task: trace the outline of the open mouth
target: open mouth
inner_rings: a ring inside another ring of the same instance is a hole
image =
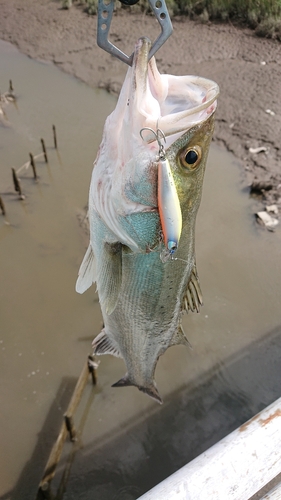
[[[175,140],[175,136],[169,141],[169,137],[187,130],[197,124],[205,120],[209,115],[215,111],[217,104],[217,98],[219,94],[219,88],[217,84],[211,80],[202,77],[194,76],[177,76],[165,74],[160,74],[157,68],[155,59],[153,57],[148,63],[148,57],[150,45],[149,39],[145,38],[141,38],[136,45],[135,58],[133,66],[136,101],[139,113],[143,116],[144,122],[143,126],[152,128],[154,130],[161,129],[167,138],[166,148]],[[155,139],[152,133],[151,137],[147,136],[146,138],[149,143]]]

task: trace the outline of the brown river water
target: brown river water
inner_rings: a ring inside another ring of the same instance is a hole
[[[122,360],[108,356],[100,357],[97,387],[87,386],[75,418],[80,437],[75,444],[66,443],[53,485],[54,498],[70,500],[133,500],[212,445],[281,395],[281,312],[280,303],[281,281],[281,230],[271,233],[257,226],[252,214],[261,206],[248,195],[241,167],[229,153],[212,144],[207,168],[202,203],[198,217],[196,242],[198,270],[204,297],[204,306],[199,314],[184,316],[183,325],[194,350],[177,346],[168,350],[158,363],[155,378],[164,403],[161,407],[134,388],[116,389],[110,387],[125,373]],[[4,93],[11,77],[18,97],[16,106],[11,102],[5,109],[8,122],[0,127],[0,191],[8,215],[0,217],[0,463],[0,500],[34,500],[38,484],[76,382],[91,348],[91,340],[101,330],[102,320],[94,287],[81,296],[74,290],[77,272],[88,241],[77,221],[77,212],[86,206],[92,165],[100,141],[105,118],[114,107],[117,99],[102,90],[93,89],[49,65],[29,59],[7,43],[0,42],[0,89]],[[30,169],[19,174],[25,199],[20,201],[13,190],[11,167],[20,168],[29,158],[29,153],[41,153],[40,137],[45,139],[49,160],[48,166],[41,157],[36,163],[39,181],[35,183]],[[58,151],[53,148],[52,124],[57,127]]]

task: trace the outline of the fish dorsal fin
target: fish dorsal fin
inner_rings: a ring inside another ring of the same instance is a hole
[[[203,300],[202,293],[198,276],[198,275],[195,263],[188,284],[182,300],[182,310],[186,310],[187,313],[190,309],[193,313],[195,311],[199,312],[200,308],[203,304]]]
[[[117,347],[113,345],[113,342],[109,338],[105,332],[104,328],[100,333],[94,340],[92,344],[92,346],[94,350],[94,354],[99,355],[111,354],[117,357],[122,357],[121,353]]]
[[[78,278],[76,282],[76,291],[81,294],[85,292],[92,284],[92,283],[96,281],[95,264],[95,260],[93,250],[91,244],[89,245],[82,262],[78,274]]]
[[[170,347],[174,345],[184,345],[192,349],[192,346],[186,336],[184,331],[182,327],[182,325],[179,325],[178,329],[173,336],[170,342]]]
[[[112,244],[106,242],[104,245],[97,276],[97,282],[99,298],[102,305],[105,309],[105,312],[110,316],[116,307],[121,285],[122,277],[122,243],[116,243]]]

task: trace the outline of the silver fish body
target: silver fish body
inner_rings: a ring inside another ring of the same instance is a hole
[[[194,237],[196,215],[200,204],[205,166],[212,136],[218,88],[214,82],[196,77],[176,77],[158,74],[154,58],[148,64],[149,39],[140,39],[136,47],[133,67],[129,69],[115,111],[107,118],[103,138],[93,171],[89,200],[90,244],[79,272],[76,288],[80,294],[96,280],[105,327],[93,342],[94,352],[98,354],[112,354],[123,358],[128,372],[115,386],[134,385],[161,403],[161,399],[154,382],[154,374],[158,358],[171,346],[177,344],[189,345],[181,326],[181,315],[184,310],[199,310],[202,298],[195,262]],[[143,128],[155,130],[162,129],[167,141],[165,157],[173,178],[172,196],[158,191],[159,160],[157,140],[147,132],[147,141],[139,134]],[[178,219],[182,225],[179,230],[180,237],[176,251],[172,256],[165,246],[166,219],[168,230],[171,223],[179,224]],[[177,197],[175,213],[171,197]],[[161,211],[165,213],[165,218],[160,217]],[[164,206],[168,198],[168,208]]]

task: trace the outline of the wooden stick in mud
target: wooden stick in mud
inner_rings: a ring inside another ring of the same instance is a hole
[[[9,80],[9,93],[12,94],[13,94],[14,90],[12,82],[12,80]]]
[[[15,191],[17,191],[20,197],[22,197],[22,193],[19,179],[18,178],[16,172],[14,168],[12,168],[12,173],[14,185]]]
[[[48,159],[46,150],[45,143],[43,138],[41,138],[41,142],[44,156],[46,164],[47,162],[48,164]]]
[[[89,358],[91,358],[91,365],[93,370],[95,370],[93,363],[93,358],[89,356],[79,377],[66,412],[64,415],[64,420],[57,439],[52,449],[42,478],[39,484],[37,495],[37,499],[46,499],[50,498],[50,483],[55,474],[56,468],[60,458],[65,440],[68,432],[72,441],[76,440],[76,432],[73,421],[73,415],[76,410],[89,377],[89,373],[91,373],[89,363]]]
[[[97,384],[97,380],[96,369],[94,362],[94,359],[92,355],[89,355],[88,358],[88,368],[92,378],[92,382],[94,386],[95,385]]]
[[[73,442],[76,438],[76,432],[73,421],[73,415],[80,401],[83,391],[88,380],[89,374],[89,366],[87,361],[81,373],[76,385],[75,389],[68,407],[66,412],[64,416],[66,426],[69,432],[70,438]]]
[[[57,142],[56,129],[55,125],[52,126],[53,130],[54,144],[55,149],[57,149]]]
[[[45,469],[42,480],[40,481],[37,495],[37,499],[44,498],[48,499],[50,496],[50,483],[55,474],[57,464],[60,458],[65,440],[68,432],[64,422],[61,428],[57,439],[52,449],[47,463]]]
[[[36,169],[34,158],[32,154],[33,153],[29,153],[30,157],[30,163],[33,171],[34,179],[37,180],[38,178],[37,174]]]
[[[4,215],[5,217],[6,213],[5,206],[3,201],[0,195],[0,208],[3,216]]]

